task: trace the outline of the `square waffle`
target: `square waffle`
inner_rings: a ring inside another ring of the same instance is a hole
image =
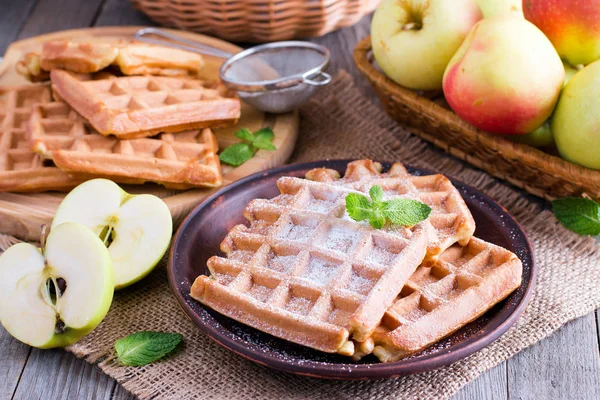
[[[22,191],[68,190],[82,181],[71,176],[30,150],[27,132],[27,126],[34,104],[45,103],[51,100],[51,90],[49,84],[39,84],[0,88],[0,191]]]
[[[216,154],[218,146],[215,136],[208,128],[172,134],[163,134],[150,138],[120,140],[113,137],[104,137],[91,130],[77,113],[65,103],[55,101],[35,106],[29,122],[30,147],[44,158],[51,159],[59,168],[76,176],[104,176],[121,183],[142,183],[146,181],[156,182],[170,188],[181,189],[192,187],[216,187],[222,184],[219,160]]]
[[[239,225],[232,229],[220,245],[227,258],[215,256],[207,261],[211,276],[199,276],[192,285],[191,296],[224,315],[278,337],[322,351],[353,355],[354,345],[350,338],[366,340],[378,325],[382,316],[425,256],[428,234],[427,225],[419,224],[412,228],[374,229],[367,223],[359,223],[348,218],[345,209],[345,196],[355,190],[291,177],[283,177],[278,180],[280,195],[272,200],[256,199],[248,204],[244,214],[251,226]]]
[[[327,169],[317,169],[307,172],[307,178],[328,185],[342,186],[365,193],[369,192],[370,188],[375,185],[382,187],[384,194],[384,200],[400,197],[406,197],[420,201],[428,205],[433,209],[426,223],[432,225],[425,264],[429,265],[435,263],[436,259],[443,251],[457,242],[462,245],[467,245],[475,230],[475,221],[460,194],[448,178],[440,174],[420,176],[411,175],[401,163],[394,163],[389,172],[383,174],[381,164],[368,160],[360,160],[349,163],[344,177],[340,179],[339,172]]]
[[[516,255],[505,249],[473,237],[465,247],[454,245],[444,252],[437,263],[431,267],[420,266],[411,277],[392,306],[386,312],[379,327],[368,341],[358,344],[355,359],[372,352],[383,362],[392,362],[418,352],[456,331],[486,312],[521,285],[522,263]]]
[[[238,121],[240,114],[240,101],[236,98],[231,98],[219,87],[213,88],[201,81],[184,78],[145,76],[136,77],[132,76],[88,81],[81,81],[65,70],[51,70],[51,77],[53,88],[58,97],[67,103],[86,119],[102,135],[113,135],[121,139],[128,139],[152,136],[160,132],[173,132],[210,127],[231,125]]]

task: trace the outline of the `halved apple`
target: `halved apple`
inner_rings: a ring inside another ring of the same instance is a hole
[[[12,336],[25,343],[38,348],[49,348],[66,346],[76,342],[96,327],[105,317],[110,307],[114,291],[113,272],[109,253],[100,239],[84,226],[73,223],[66,223],[53,229],[40,250],[31,244],[21,243],[12,246],[0,256],[0,322]]]
[[[168,248],[172,234],[172,220],[170,212],[165,203],[158,197],[146,194],[138,195],[130,195],[113,182],[106,179],[94,179],[81,184],[70,192],[59,206],[52,223],[52,228],[66,222],[77,222],[87,227],[99,237],[108,247],[114,270],[115,289],[120,289],[138,281],[149,273],[158,263]]]

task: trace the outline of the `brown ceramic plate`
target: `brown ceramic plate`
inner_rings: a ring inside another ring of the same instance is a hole
[[[464,358],[490,344],[511,327],[524,309],[532,293],[535,271],[532,249],[523,230],[510,214],[490,198],[474,189],[457,181],[452,181],[462,195],[471,211],[477,224],[476,236],[509,249],[518,255],[523,263],[523,282],[520,288],[477,320],[419,354],[397,362],[385,364],[381,363],[372,355],[364,358],[359,363],[349,363],[349,358],[340,355],[324,353],[279,339],[237,322],[219,314],[192,299],[189,294],[191,285],[199,274],[209,274],[205,264],[209,257],[220,253],[219,244],[233,225],[244,223],[243,211],[247,203],[254,198],[271,198],[279,194],[275,181],[282,176],[292,176],[303,177],[308,170],[318,167],[333,168],[343,173],[349,160],[335,160],[284,166],[246,177],[222,189],[195,208],[180,226],[170,253],[168,277],[171,288],[182,309],[197,326],[219,344],[241,356],[258,363],[281,371],[310,376],[335,379],[376,379],[399,376],[432,370]],[[409,167],[410,172],[419,175],[431,174],[430,171]],[[390,164],[383,163],[385,170]]]

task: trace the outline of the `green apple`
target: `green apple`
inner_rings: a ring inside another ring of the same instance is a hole
[[[554,142],[553,134],[552,133],[549,120],[548,119],[545,123],[533,131],[527,134],[521,135],[507,135],[506,137],[515,142],[525,144],[536,147],[542,147],[551,146]]]
[[[67,223],[53,228],[40,249],[28,243],[19,243],[6,250],[0,257],[0,321],[7,331],[17,339],[29,345],[40,348],[49,348],[66,346],[76,342],[96,327],[105,317],[110,307],[114,290],[113,273],[109,253],[100,239],[84,226],[73,223]]]
[[[381,68],[388,77],[403,86],[419,90],[438,90],[442,88],[442,79],[446,66],[471,29],[482,16],[475,0],[383,0],[374,14],[371,26],[371,39],[374,57]]]
[[[589,65],[578,72],[572,77],[563,90],[553,116],[551,125],[557,147],[562,157],[570,161],[592,169],[600,169],[600,116],[597,112],[600,108],[600,60]]]
[[[115,289],[121,289],[143,278],[156,266],[168,248],[172,234],[172,219],[169,209],[163,201],[155,196],[146,194],[138,195],[130,195],[113,182],[105,179],[94,179],[83,183],[71,191],[60,204],[52,223],[52,228],[66,222],[77,222],[87,227],[104,241],[109,251],[114,270]]]

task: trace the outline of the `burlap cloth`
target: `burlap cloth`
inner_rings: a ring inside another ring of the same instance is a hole
[[[588,313],[600,306],[600,249],[592,238],[582,238],[562,228],[547,209],[519,191],[432,148],[397,125],[382,110],[359,92],[349,75],[343,72],[300,111],[302,116],[300,138],[292,161],[305,161],[329,158],[351,158],[368,157],[380,160],[399,160],[406,163],[440,171],[478,188],[506,207],[524,227],[534,247],[538,268],[537,285],[529,306],[515,326],[493,344],[466,359],[436,371],[397,379],[358,382],[326,381],[280,373],[247,361],[215,344],[192,324],[179,308],[169,289],[164,268],[158,268],[148,278],[128,289],[117,292],[111,309],[105,320],[95,331],[66,350],[91,362],[98,362],[101,369],[141,399],[302,399],[314,398],[373,399],[385,398],[404,399],[446,399],[480,374],[540,340],[570,320]],[[179,352],[160,362],[145,367],[129,368],[118,366],[111,359],[113,342],[119,338],[140,330],[176,331],[183,334],[185,343]],[[3,240],[5,247],[11,239],[5,236]]]

